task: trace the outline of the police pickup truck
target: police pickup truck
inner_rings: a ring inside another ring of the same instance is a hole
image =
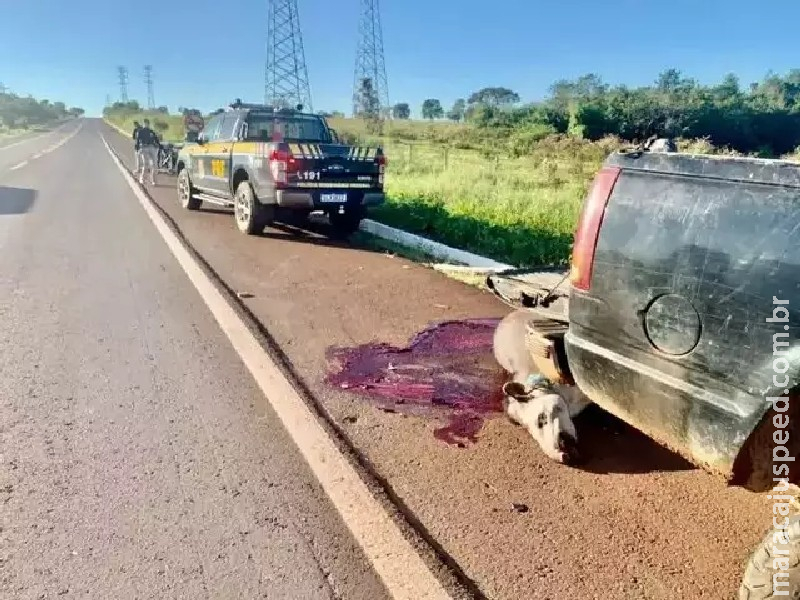
[[[258,234],[273,221],[307,216],[314,211],[326,212],[335,235],[348,235],[358,229],[367,208],[384,202],[383,184],[386,160],[381,147],[356,147],[340,143],[336,134],[321,116],[302,111],[302,105],[292,109],[256,104],[245,104],[237,100],[228,109],[213,116],[198,135],[196,143],[188,144],[180,150],[177,161],[179,201],[184,208],[195,211],[205,202],[234,209],[235,222],[240,231],[247,234]]]
[[[768,495],[773,506],[764,513],[765,536],[748,560],[739,591],[740,600],[761,600],[780,597],[800,598],[800,518],[796,515],[800,460],[800,277],[800,165],[785,161],[631,150],[609,155],[585,200],[575,237],[569,274],[506,272],[490,276],[486,284],[509,304],[531,308],[527,344],[538,367],[547,377],[577,385],[592,401],[706,469],[724,476],[728,483]],[[561,280],[571,282],[563,292],[556,290]]]

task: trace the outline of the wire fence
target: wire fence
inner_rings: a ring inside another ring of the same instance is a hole
[[[450,146],[428,142],[414,142],[387,140],[380,142],[388,159],[390,170],[396,172],[446,172],[456,169],[460,170],[466,168],[482,169],[493,165],[497,166],[509,158],[498,152],[489,152],[470,149],[455,148]]]

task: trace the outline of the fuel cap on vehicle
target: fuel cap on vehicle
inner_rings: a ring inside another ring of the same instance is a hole
[[[656,298],[646,310],[644,318],[645,333],[653,346],[660,351],[672,355],[680,355],[688,353],[696,347],[699,341],[701,333],[701,320],[696,310],[691,302],[682,296],[674,294],[667,294]]]

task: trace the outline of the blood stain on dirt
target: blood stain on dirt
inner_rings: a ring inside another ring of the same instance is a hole
[[[327,384],[370,398],[381,409],[393,412],[404,412],[446,420],[446,424],[434,430],[434,437],[446,443],[463,447],[468,443],[476,443],[485,420],[503,412],[501,386],[506,377],[493,357],[492,346],[493,335],[500,319],[470,319],[435,322],[414,336],[407,347],[399,348],[383,343],[366,344],[351,348],[331,347],[326,356],[337,368],[326,377]]]

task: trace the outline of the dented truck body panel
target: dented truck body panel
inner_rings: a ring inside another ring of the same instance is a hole
[[[592,400],[699,465],[730,478],[737,455],[769,409],[767,398],[796,387],[800,370],[800,312],[800,166],[788,162],[646,153],[611,154],[605,165],[622,169],[602,217],[589,290],[570,289],[568,311],[569,329],[564,339],[569,365],[576,383]],[[786,377],[776,372],[773,362],[779,356],[786,360]],[[782,321],[768,322],[775,310]]]

